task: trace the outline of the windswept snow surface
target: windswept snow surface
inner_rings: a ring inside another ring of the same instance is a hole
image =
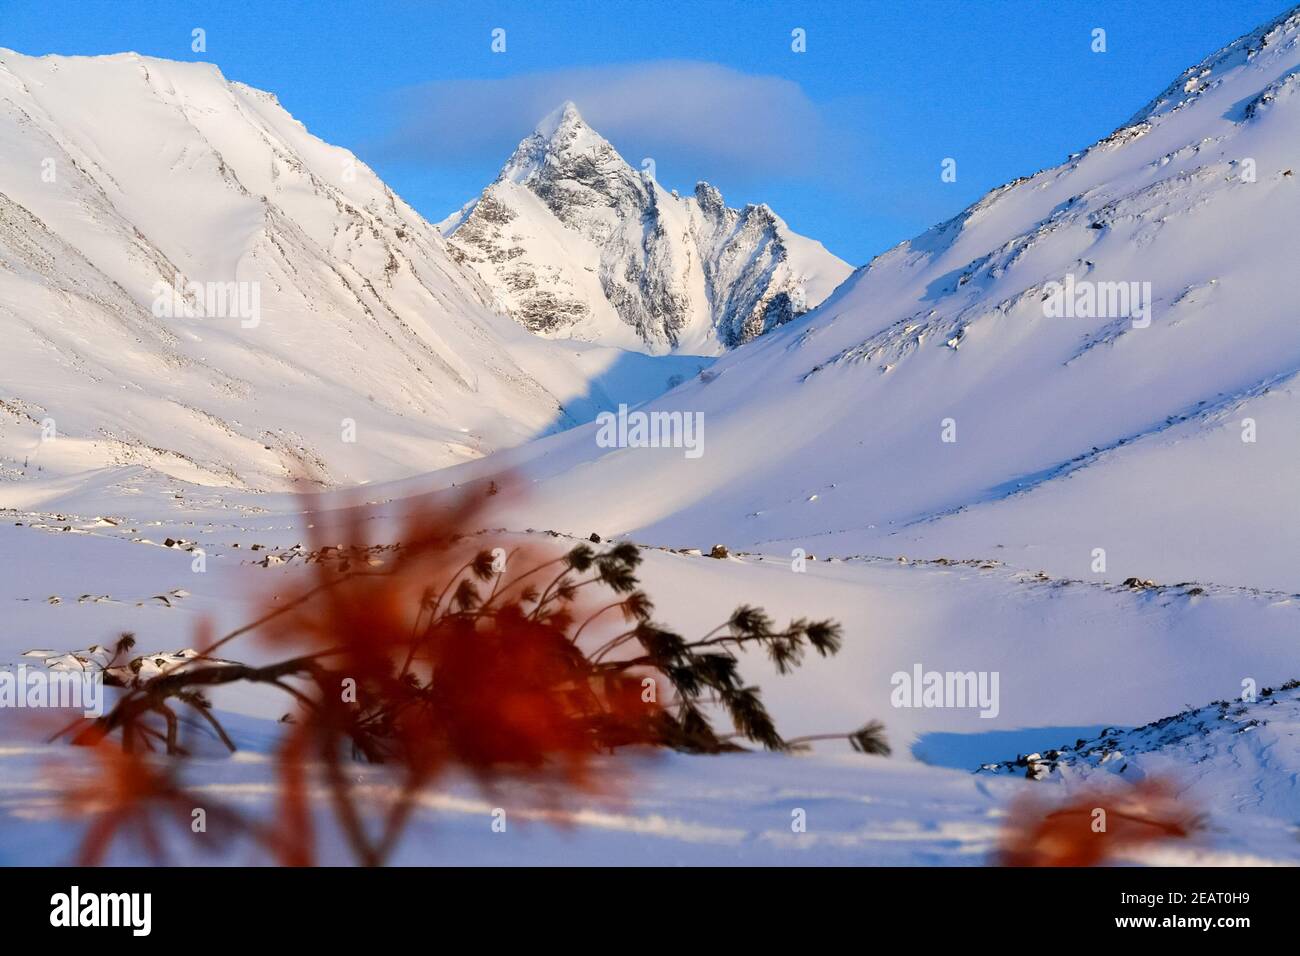
[[[1241,677],[1292,672],[1300,600],[1231,589],[1138,589],[1052,579],[985,562],[953,565],[876,559],[813,562],[799,575],[785,561],[748,554],[724,560],[649,548],[641,576],[659,617],[688,635],[706,632],[742,600],[761,604],[780,620],[812,613],[844,622],[846,646],[834,659],[814,658],[784,677],[760,654],[741,662],[788,736],[856,727],[872,717],[884,720],[894,756],[868,758],[831,743],[808,755],[671,756],[652,762],[627,754],[598,764],[600,778],[617,786],[622,799],[580,797],[562,803],[563,829],[553,830],[536,793],[515,786],[487,798],[467,782],[450,780],[426,795],[400,863],[981,864],[992,858],[1009,800],[1037,783],[974,772],[984,763],[1053,747],[1110,726],[1131,727],[1240,691]],[[223,631],[251,618],[254,600],[292,593],[306,583],[306,567],[293,548],[309,533],[293,514],[214,513],[197,503],[159,524],[36,512],[0,526],[0,602],[6,614],[0,661],[33,664],[25,652],[84,648],[132,630],[139,650],[174,652],[193,645],[200,620]],[[1208,812],[1211,825],[1187,844],[1135,853],[1129,862],[1192,863],[1296,862],[1300,852],[1294,833],[1295,722],[1279,711],[1245,771],[1239,749],[1219,748],[1193,767],[1166,760],[1158,772],[1188,785],[1187,798]],[[25,727],[0,751],[0,844],[4,862],[66,862],[79,831],[58,815],[48,770],[82,752],[35,744]],[[228,759],[210,739],[188,771],[199,790],[258,814],[273,814],[274,768],[268,757],[278,717],[292,708],[279,693],[230,687],[212,694],[243,749]],[[892,675],[914,668],[999,672],[998,715],[985,719],[973,708],[894,708]],[[182,859],[249,862],[239,848],[213,858],[186,839],[167,841]],[[375,507],[372,540],[388,540],[401,507]],[[269,661],[267,648],[252,640],[225,650],[246,663]],[[507,806],[511,821],[508,840],[491,831],[492,808]],[[383,772],[359,767],[359,781],[383,794]],[[943,749],[961,754],[928,765],[913,756]],[[207,554],[207,572],[192,573],[193,546]],[[534,534],[537,544],[569,548],[575,541]],[[790,829],[796,809],[807,815],[806,833]],[[138,859],[127,844],[111,858],[118,863]]]

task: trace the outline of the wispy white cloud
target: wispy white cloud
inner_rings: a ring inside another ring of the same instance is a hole
[[[393,159],[452,165],[504,160],[510,151],[539,121],[566,100],[574,101],[589,124],[613,143],[634,165],[651,156],[664,172],[664,163],[687,165],[713,175],[760,176],[796,176],[806,172],[814,160],[822,125],[817,108],[797,83],[779,76],[747,74],[715,63],[692,61],[654,61],[556,70],[495,79],[438,81],[407,89],[398,96],[395,129],[380,148]]]

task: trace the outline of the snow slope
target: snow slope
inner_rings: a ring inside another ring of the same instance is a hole
[[[796,234],[764,204],[728,209],[718,189],[701,181],[690,198],[662,189],[649,172],[637,172],[582,118],[573,102],[563,104],[520,143],[495,181],[477,198],[440,225],[458,259],[473,268],[496,295],[503,308],[527,328],[539,334],[662,352],[670,350],[709,354],[753,339],[821,302],[852,270],[814,241]]]
[[[1286,848],[1297,841],[1294,811],[1297,801],[1296,782],[1300,769],[1300,683],[1292,678],[1276,688],[1257,686],[1251,699],[1225,698],[1203,707],[1191,708],[1132,729],[1106,727],[1100,736],[1058,744],[1056,749],[1018,754],[1016,758],[982,766],[981,772],[1032,778],[1066,790],[1080,783],[1102,783],[1122,788],[1124,783],[1151,777],[1179,779],[1186,801],[1207,811],[1213,821],[1247,819],[1259,830],[1255,842]]]
[[[894,754],[886,759],[850,753],[843,742],[822,744],[812,755],[671,756],[648,764],[628,755],[601,761],[596,772],[621,786],[622,800],[583,799],[566,811],[567,831],[537,825],[536,795],[518,787],[486,798],[466,782],[449,781],[424,799],[404,862],[481,862],[978,864],[989,860],[1010,798],[1041,783],[971,774],[981,764],[1160,718],[1193,701],[1234,696],[1246,675],[1277,685],[1292,670],[1299,602],[1228,588],[1139,590],[1041,577],[987,562],[952,564],[861,559],[811,562],[804,573],[793,573],[789,562],[747,554],[727,560],[649,549],[640,575],[661,619],[688,635],[706,632],[743,600],[761,604],[779,620],[811,614],[833,616],[845,624],[845,647],[834,659],[813,658],[785,677],[762,655],[746,655],[740,670],[758,686],[783,731],[791,736],[851,728],[870,718],[883,720]],[[222,632],[251,618],[254,600],[298,589],[309,570],[291,548],[308,537],[301,518],[276,507],[259,515],[190,502],[186,515],[151,521],[152,501],[143,499],[107,521],[90,515],[22,513],[0,525],[1,666],[23,664],[27,650],[70,651],[132,631],[139,650],[173,652],[190,646],[202,620]],[[1140,862],[1297,862],[1300,842],[1278,839],[1294,827],[1296,741],[1278,718],[1250,764],[1162,765],[1157,772],[1188,784],[1209,813],[1211,826],[1192,843],[1134,858]],[[45,747],[5,723],[0,729],[0,842],[4,862],[64,862],[75,836],[49,800],[50,778],[36,769],[69,757],[67,748]],[[242,744],[239,756],[219,760],[215,745],[189,770],[199,787],[267,814],[275,774],[266,754],[285,700],[274,691],[215,688],[214,700]],[[970,709],[892,707],[891,676],[916,664],[935,670],[994,670],[1001,674],[998,715],[988,720]],[[507,806],[512,821],[532,819],[512,840],[494,842],[490,813]],[[384,541],[404,504],[375,508],[372,541]],[[224,649],[232,657],[252,663],[267,660],[268,648],[251,639]],[[795,807],[808,812],[808,833],[795,835],[788,825]],[[358,780],[382,788],[382,770],[358,767]],[[194,574],[190,545],[204,548],[208,569]],[[565,548],[574,542],[538,534],[537,542]],[[195,848],[181,838],[168,844],[185,857]]]
[[[496,468],[523,465],[535,483],[531,509],[556,528],[633,534],[642,540],[707,548],[717,542],[788,554],[796,546],[818,553],[993,557],[1054,575],[1117,582],[1131,576],[1300,591],[1300,500],[1293,481],[1300,461],[1300,324],[1296,320],[1295,224],[1300,217],[1300,96],[1300,15],[1293,11],[1196,66],[1132,122],[1065,162],[995,190],[953,219],[883,254],[848,280],[815,311],[721,358],[712,369],[661,398],[650,408],[703,413],[704,455],[690,460],[677,449],[601,448],[592,426],[440,477],[449,482]],[[1091,283],[1138,283],[1126,313],[1118,299],[1096,317],[1053,315],[1053,291],[1069,281],[1079,290]]]
[[[640,358],[638,385],[618,350],[551,345],[526,334],[488,306],[488,292],[453,262],[440,235],[350,153],[314,138],[267,93],[226,80],[213,65],[170,62],[127,54],[104,57],[29,57],[0,49],[0,338],[0,478],[73,474],[86,468],[141,463],[183,479],[235,487],[282,488],[292,476],[343,484],[399,477],[462,461],[590,417],[610,403],[601,379],[615,370],[637,400],[663,389],[677,367],[654,368]],[[233,289],[216,315],[187,317],[155,306],[162,291],[191,283]],[[356,442],[347,441],[347,420],[355,422]]]

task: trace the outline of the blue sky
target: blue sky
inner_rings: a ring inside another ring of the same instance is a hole
[[[1282,0],[1098,2],[899,0],[812,3],[709,0],[686,2],[423,0],[216,2],[121,0],[0,0],[0,45],[26,53],[96,54],[131,50],[152,56],[214,61],[227,76],[276,93],[285,107],[323,139],[353,149],[427,218],[438,220],[479,192],[547,107],[569,97],[635,166],[652,157],[660,183],[687,191],[702,178],[718,185],[729,203],[767,202],[794,227],[856,264],[954,214],[995,185],[1055,163],[1114,129],[1194,62],[1287,8]],[[206,53],[191,52],[191,30],[206,30]],[[957,181],[941,182],[941,162],[957,159]],[[1093,28],[1106,30],[1106,53],[1091,52]],[[806,31],[806,53],[792,51],[792,29]],[[505,30],[505,53],[491,50],[495,29]]]

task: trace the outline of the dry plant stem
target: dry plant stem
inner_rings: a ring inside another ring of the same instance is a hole
[[[124,747],[128,750],[133,731],[148,729],[137,720],[147,712],[162,713],[168,720],[168,754],[176,754],[174,728],[175,714],[163,702],[174,695],[199,713],[217,732],[223,743],[233,752],[236,747],[209,709],[184,695],[195,687],[215,686],[240,681],[272,684],[300,698],[301,694],[281,681],[283,677],[301,673],[319,674],[313,655],[258,668],[241,665],[196,668],[160,677],[122,697],[110,712],[74,737],[73,743],[86,743],[98,736],[122,728]],[[78,721],[61,732],[60,736],[82,722]]]
[[[281,819],[276,827],[243,829],[285,863],[311,863],[315,856],[309,780],[319,781],[336,828],[355,862],[378,866],[391,858],[418,805],[419,792],[441,774],[459,766],[487,786],[506,778],[532,779],[558,770],[568,790],[592,785],[586,762],[595,754],[634,744],[706,753],[738,749],[728,741],[742,737],[773,750],[788,750],[754,688],[744,684],[733,648],[764,649],[783,669],[797,666],[807,646],[824,656],[836,652],[840,639],[835,623],[796,621],[779,631],[759,609],[741,606],[729,620],[692,643],[651,622],[651,599],[637,588],[638,549],[624,542],[599,551],[581,543],[559,557],[542,559],[510,578],[495,569],[491,547],[466,560],[462,527],[477,512],[470,507],[418,515],[391,563],[381,570],[349,570],[346,560],[315,566],[316,583],[202,649],[199,657],[147,681],[132,682],[113,708],[86,730],[67,729],[77,743],[102,742],[108,734],[119,734],[123,751],[159,747],[180,756],[180,721],[172,699],[195,709],[230,751],[236,747],[213,712],[202,689],[237,683],[271,685],[301,705],[301,717],[290,724],[278,746]],[[216,660],[213,652],[260,628],[264,638],[300,652],[263,667]],[[588,653],[577,645],[593,624],[616,608],[635,623]],[[380,801],[370,801],[347,760],[391,764]],[[591,585],[606,588],[618,599],[578,615],[575,594]],[[715,704],[730,716],[737,732],[720,738],[700,707]],[[665,681],[667,706],[642,697],[646,673]],[[150,767],[172,790],[180,794],[174,763]],[[618,661],[608,655],[634,641],[640,650]],[[559,568],[540,590],[528,582],[545,570]],[[356,697],[339,698],[342,679],[352,679]],[[153,799],[161,791],[155,786],[137,799]],[[515,562],[521,547],[507,552],[507,563]],[[117,652],[132,645],[123,637]]]
[[[378,866],[382,862],[371,846],[365,833],[363,824],[352,800],[350,785],[342,770],[337,753],[332,750],[325,750],[322,754],[329,790],[338,820],[357,859],[365,866]]]
[[[625,606],[626,601],[620,601],[605,606],[599,609],[589,616],[577,630],[571,638],[571,642],[576,646],[583,631],[596,618],[610,610]]]

